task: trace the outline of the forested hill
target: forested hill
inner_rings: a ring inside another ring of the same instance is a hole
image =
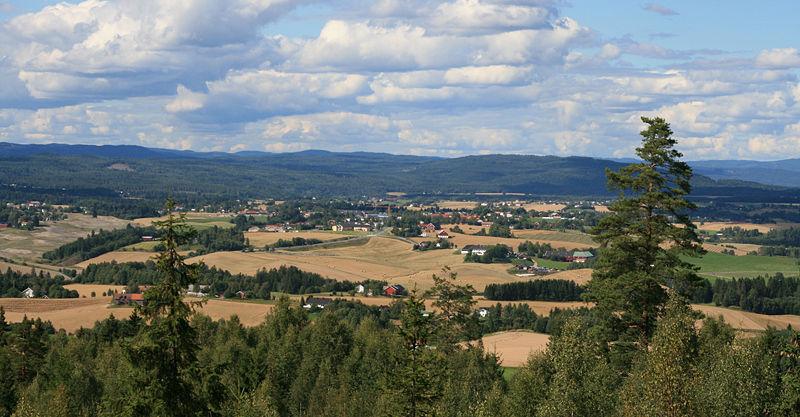
[[[336,153],[324,151],[309,151],[281,154],[250,152],[235,154],[163,150],[135,146],[43,145],[23,145],[0,143],[0,200],[32,198],[65,200],[82,198],[115,199],[127,198],[161,200],[171,195],[186,203],[260,197],[284,198],[306,196],[378,196],[392,190],[414,194],[524,193],[539,196],[594,197],[611,195],[606,188],[605,168],[618,169],[623,163],[592,158],[521,155],[492,155],[445,158],[368,153]],[[766,186],[739,181],[717,181],[698,175],[695,181],[695,195],[746,201],[800,201],[800,190]]]

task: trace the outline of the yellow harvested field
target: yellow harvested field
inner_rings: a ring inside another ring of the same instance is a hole
[[[798,224],[790,223],[760,224],[740,222],[705,222],[704,224],[696,223],[699,230],[712,231],[716,232],[721,230],[724,228],[735,227],[739,227],[746,230],[757,230],[762,233],[766,233],[773,229],[789,228]]]
[[[116,261],[117,263],[130,262],[145,262],[154,258],[156,254],[151,252],[127,251],[113,251],[101,255],[94,258],[83,261],[75,265],[75,267],[82,268],[86,268],[88,265],[100,263]]]
[[[436,203],[439,207],[452,210],[471,209],[475,208],[479,203],[475,201],[441,201]]]
[[[561,271],[556,273],[544,276],[540,279],[558,279],[574,281],[577,285],[586,285],[591,278],[592,273],[592,269],[586,268],[578,269]]]
[[[301,251],[251,252],[219,252],[191,258],[190,261],[204,261],[207,265],[237,273],[254,274],[257,270],[276,268],[282,265],[292,265],[308,272],[317,273],[332,279],[358,281],[369,279],[378,279],[401,284],[411,289],[416,285],[422,291],[432,286],[431,275],[440,273],[443,267],[448,266],[459,275],[459,282],[471,284],[480,291],[489,283],[513,282],[528,279],[514,276],[505,272],[509,265],[464,263],[462,255],[453,250],[413,251],[410,243],[397,239],[386,237],[372,237],[363,245]]]
[[[781,329],[790,326],[797,329],[800,325],[800,316],[788,315],[766,315],[714,306],[702,305],[693,305],[693,308],[702,312],[708,316],[716,318],[720,316],[729,324],[737,329],[751,331],[761,331],[765,330],[770,326]]]
[[[556,212],[562,210],[567,206],[565,204],[555,203],[534,202],[530,203],[527,203],[522,206],[527,211],[552,212]]]
[[[475,298],[477,307],[490,307],[499,304],[503,305],[518,304],[527,304],[537,315],[548,316],[553,309],[572,309],[584,307],[591,307],[591,304],[578,301],[567,302],[547,301],[526,301],[522,300],[518,301],[502,301],[488,300],[480,296]]]
[[[502,365],[508,367],[519,367],[524,365],[531,354],[544,351],[548,346],[550,337],[546,334],[524,331],[508,331],[487,335],[482,338],[484,349],[488,352],[495,353],[499,358]]]
[[[122,292],[126,287],[122,285],[104,284],[69,284],[64,286],[67,290],[73,290],[77,291],[80,297],[91,298],[91,293],[95,291],[96,298],[102,298],[101,294],[110,290],[112,291]]]
[[[704,249],[710,252],[720,253],[724,250],[733,250],[736,256],[742,256],[754,251],[758,252],[761,245],[752,244],[732,243],[717,244],[709,243],[704,243],[703,245]]]
[[[258,248],[276,243],[279,239],[290,240],[297,237],[307,239],[317,239],[325,241],[344,238],[349,235],[332,232],[318,231],[302,231],[300,232],[285,232],[281,233],[277,232],[245,232],[244,234],[246,239],[248,239],[251,245]]]
[[[192,213],[186,213],[186,218],[190,223],[192,219],[196,219],[206,221],[217,219],[221,222],[226,223],[230,226],[230,220],[234,215],[227,213],[200,213],[194,212]],[[135,219],[131,222],[135,225],[144,227],[151,226],[156,221],[164,221],[168,216],[162,216],[160,217],[151,217]]]
[[[21,322],[23,317],[34,318],[40,318],[46,321],[51,321],[56,328],[72,332],[82,327],[87,328],[93,326],[95,322],[105,319],[111,315],[121,319],[129,317],[133,310],[129,307],[113,307],[109,305],[111,297],[99,297],[97,298],[61,299],[14,299],[6,298],[0,299],[0,305],[5,309],[7,322]],[[254,326],[260,324],[271,310],[274,305],[216,300],[209,300],[199,311],[214,319],[227,319],[236,314],[244,326]]]
[[[603,205],[595,205],[593,209],[597,212],[603,213],[608,212],[610,211],[607,206]]]

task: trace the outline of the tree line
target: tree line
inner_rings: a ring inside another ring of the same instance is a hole
[[[712,303],[719,306],[727,307],[734,306],[746,311],[750,311],[763,314],[800,314],[800,278],[794,277],[787,277],[779,273],[768,277],[717,279],[713,283],[707,280],[696,291],[692,298],[694,302],[705,303]]]
[[[46,252],[41,256],[46,260],[57,263],[74,262],[78,262],[96,257],[105,253],[120,249],[126,246],[143,241],[141,236],[157,236],[157,231],[151,227],[143,228],[129,225],[124,228],[106,231],[102,229],[98,232],[93,231],[86,237],[79,238],[72,242],[67,243],[55,249]]]
[[[207,293],[232,298],[241,290],[248,298],[271,299],[274,293],[303,294],[330,292],[352,292],[360,283],[375,294],[380,294],[386,281],[368,280],[360,282],[340,281],[326,278],[318,274],[303,271],[294,266],[283,266],[267,270],[259,270],[255,275],[235,274],[200,263],[196,268],[197,284],[208,285]],[[87,283],[124,285],[136,293],[139,286],[157,284],[162,278],[154,261],[120,263],[113,262],[88,265],[84,271],[75,277],[74,282]]]
[[[529,300],[552,301],[579,301],[585,290],[586,289],[569,280],[553,279],[538,279],[525,282],[517,282],[487,285],[484,290],[484,297],[490,300]]]
[[[22,273],[8,268],[4,273],[0,274],[0,293],[3,298],[15,298],[26,297],[23,293],[27,288],[33,289],[33,298],[41,298],[45,296],[52,298],[78,298],[78,292],[64,288],[65,282],[64,278],[59,275],[53,276],[40,270],[39,272]]]

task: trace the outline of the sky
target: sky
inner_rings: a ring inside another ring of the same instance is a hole
[[[487,153],[630,157],[640,140],[641,117],[662,116],[670,122],[686,159],[743,159],[770,160],[800,157],[800,10],[798,0],[745,1],[509,0],[97,0],[62,2],[43,0],[0,0],[0,141],[30,143],[130,144],[163,148],[234,152],[247,150],[289,152],[310,149],[381,152],[452,157]]]

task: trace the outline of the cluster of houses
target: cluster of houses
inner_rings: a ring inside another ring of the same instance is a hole
[[[451,237],[445,230],[437,228],[433,223],[428,223],[420,222],[420,228],[421,230],[420,237],[435,237],[439,239],[448,239]]]

